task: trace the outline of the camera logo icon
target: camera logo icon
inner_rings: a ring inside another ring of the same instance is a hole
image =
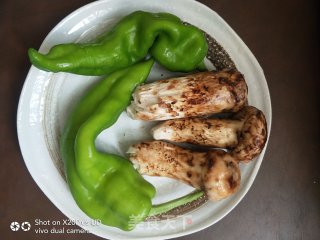
[[[29,231],[31,228],[31,224],[28,222],[23,222],[21,225],[21,229],[24,231]]]
[[[18,231],[20,227],[19,223],[17,222],[12,222],[10,225],[11,230],[14,231]]]

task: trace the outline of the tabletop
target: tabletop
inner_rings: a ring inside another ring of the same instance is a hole
[[[320,82],[318,71],[319,63],[319,1],[287,0],[280,1],[270,0],[247,0],[243,1],[221,0],[201,0],[201,2],[218,13],[235,31],[249,47],[263,68],[271,94],[273,117],[271,136],[262,165],[252,187],[238,206],[219,222],[204,230],[178,239],[190,240],[199,239],[221,239],[225,240],[238,239],[252,240],[259,239],[308,239],[320,239],[320,160],[317,152],[320,148],[320,102],[318,98]],[[2,37],[0,65],[0,109],[4,110],[0,116],[0,153],[1,157],[0,180],[0,239],[101,239],[91,234],[37,234],[33,231],[25,232],[14,232],[10,230],[10,224],[15,221],[19,222],[52,219],[61,220],[66,218],[50,201],[39,188],[30,175],[24,163],[19,147],[16,126],[16,113],[20,93],[30,65],[27,55],[27,48],[32,47],[38,48],[49,31],[68,14],[91,1],[85,0],[27,0],[1,0],[0,5],[0,32]]]

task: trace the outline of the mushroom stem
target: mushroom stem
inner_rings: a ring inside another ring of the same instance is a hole
[[[238,164],[229,153],[227,153],[221,150],[214,150],[207,152],[197,152],[182,148],[172,144],[160,141],[152,141],[148,142],[143,142],[132,146],[128,151],[130,156],[129,158],[137,168],[140,173],[151,176],[161,176],[173,178],[181,181],[194,187],[205,191],[209,199],[214,201],[226,198],[237,190],[240,184],[240,170]]]
[[[243,125],[243,121],[236,120],[222,119],[189,118],[186,119],[168,120],[154,127],[151,131],[154,139],[159,140],[166,140],[174,142],[184,142],[188,143],[201,145],[222,148],[230,148],[235,147],[238,143],[238,136],[241,130]]]

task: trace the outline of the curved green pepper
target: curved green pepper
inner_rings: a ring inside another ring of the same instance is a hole
[[[177,17],[171,14],[165,13],[152,13],[137,11],[125,17],[110,31],[102,35],[93,43],[78,43],[62,44],[52,47],[48,54],[43,54],[39,53],[34,49],[29,49],[29,57],[33,65],[43,70],[55,72],[67,72],[85,75],[104,75],[126,67],[138,62],[145,58],[148,53],[163,66],[172,71],[182,71],[186,72],[191,71],[198,67],[203,67],[203,61],[207,53],[208,48],[205,37],[202,31],[191,25],[186,25]]]
[[[147,77],[153,64],[153,60],[149,60],[115,72],[111,74],[96,85],[82,98],[70,116],[64,129],[61,140],[61,152],[65,165],[67,179],[73,196],[78,205],[86,214],[95,219],[99,219],[104,224],[117,227],[126,230],[132,229],[138,222],[136,216],[142,221],[148,214],[152,206],[151,200],[155,194],[155,190],[153,186],[142,178],[129,161],[119,156],[111,154],[99,152],[95,146],[95,139],[100,132],[112,125],[130,102],[131,94],[136,85],[142,83]],[[130,222],[132,217],[135,217],[135,222]]]

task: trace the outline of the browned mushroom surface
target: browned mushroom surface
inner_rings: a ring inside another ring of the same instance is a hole
[[[214,147],[225,148],[232,150],[231,152],[238,161],[247,161],[251,160],[261,152],[267,139],[267,125],[263,112],[252,106],[247,106],[237,113],[230,119],[218,119],[196,118],[178,119],[166,121],[154,127],[152,130],[153,137],[157,140],[166,140],[176,142],[183,142]]]
[[[215,150],[207,152],[197,152],[182,148],[172,144],[160,141],[151,141],[149,142],[144,142],[131,146],[128,151],[130,159],[141,174],[152,176],[162,176],[177,179],[194,187],[205,191],[209,199],[214,201],[223,199],[236,192],[239,187],[241,178],[238,164],[229,153],[227,153],[221,150]]]
[[[247,100],[247,86],[244,77],[240,72],[233,70],[227,71],[209,72],[203,72],[176,78],[161,80],[148,84],[137,87],[133,94],[133,100],[131,104],[127,109],[129,116],[135,119],[146,120],[163,120],[181,118],[218,113],[223,111],[236,112],[240,110],[245,104]]]

